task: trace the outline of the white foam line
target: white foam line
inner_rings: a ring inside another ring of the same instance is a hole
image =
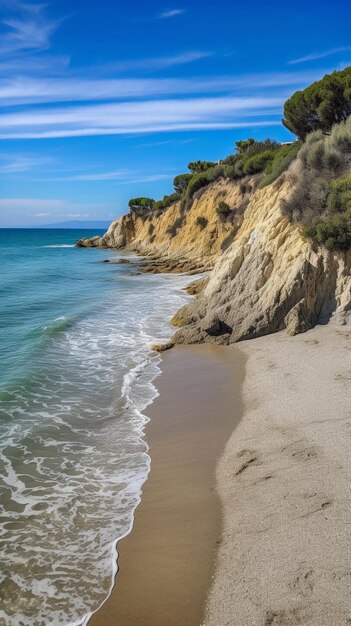
[[[118,552],[117,547],[118,543],[130,534],[134,526],[135,518],[135,511],[141,502],[142,492],[142,488],[149,475],[151,467],[151,458],[148,453],[149,447],[145,438],[145,427],[150,420],[146,415],[140,412],[140,416],[144,417],[144,423],[138,427],[140,440],[145,444],[146,448],[145,454],[147,463],[147,469],[146,474],[140,485],[137,501],[132,511],[131,520],[129,527],[125,533],[113,541],[111,546],[112,568],[111,582],[109,591],[106,597],[95,610],[88,613],[81,619],[75,622],[71,622],[66,626],[86,626],[93,615],[97,613],[107,601],[110,597],[115,586],[118,572]],[[155,395],[146,405],[143,410],[145,410],[159,395],[159,393],[153,382],[162,372],[158,366],[161,361],[162,360],[158,357],[155,364],[157,371],[150,384],[152,387]],[[144,361],[146,370],[147,365],[152,363],[154,361],[150,358],[149,362]],[[137,365],[133,370],[138,368]]]

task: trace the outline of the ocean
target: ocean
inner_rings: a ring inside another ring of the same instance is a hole
[[[150,351],[151,343],[166,341],[172,333],[169,323],[170,316],[190,298],[181,290],[190,280],[185,276],[139,274],[135,256],[130,256],[131,264],[101,263],[107,258],[116,260],[125,254],[103,250],[74,248],[77,238],[94,234],[79,230],[31,230],[1,229],[0,234],[0,350],[0,544],[1,560],[0,583],[0,626],[77,626],[84,623],[109,595],[116,571],[116,542],[131,530],[134,515],[150,465],[143,429],[147,421],[144,411],[157,395],[153,382],[160,372],[158,355]]]

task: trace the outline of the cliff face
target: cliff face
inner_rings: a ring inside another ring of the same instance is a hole
[[[152,256],[163,259],[164,269],[197,269],[202,270],[213,267],[215,260],[222,252],[222,248],[229,244],[243,219],[243,208],[253,181],[248,179],[245,185],[234,183],[224,180],[220,180],[196,194],[190,209],[186,211],[182,210],[179,202],[174,204],[158,215],[153,215],[145,219],[132,214],[128,214],[114,221],[104,236],[80,241],[78,245],[85,247],[97,247],[121,249],[125,248],[143,255]],[[224,201],[232,208],[237,209],[233,220],[229,222],[220,219],[215,211],[220,201]],[[202,218],[207,221],[205,228],[198,223],[198,218]]]
[[[183,327],[174,335],[177,343],[190,343],[202,341],[214,341],[226,343],[255,337],[284,329],[293,334],[307,330],[319,322],[327,322],[331,316],[344,323],[351,306],[351,253],[330,253],[322,249],[314,250],[311,244],[302,239],[299,229],[282,216],[279,206],[282,198],[286,198],[291,191],[287,183],[278,188],[272,185],[255,192],[245,212],[243,222],[233,243],[216,263],[205,288],[192,303],[179,311],[174,317],[173,324]]]
[[[184,214],[178,204],[173,205],[158,217],[145,220],[129,215],[116,220],[101,239],[96,238],[80,244],[129,249],[142,254],[152,255],[175,262],[164,266],[164,270],[177,269],[205,269],[213,267],[205,286],[189,305],[183,308],[174,316],[173,323],[179,328],[173,338],[178,343],[214,342],[229,343],[285,329],[292,335],[307,330],[319,322],[327,322],[331,317],[344,324],[351,308],[351,253],[332,253],[320,248],[315,248],[301,237],[299,228],[293,225],[280,213],[280,202],[292,192],[288,182],[251,191],[254,180],[246,181],[246,185],[221,180],[199,193],[190,209]],[[231,221],[220,221],[215,209],[221,199],[236,210]],[[200,228],[197,220],[200,216],[208,220],[206,228]]]

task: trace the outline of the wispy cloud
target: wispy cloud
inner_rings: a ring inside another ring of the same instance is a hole
[[[72,181],[80,182],[84,181],[89,182],[104,181],[118,181],[113,183],[115,184],[122,185],[134,183],[145,183],[171,179],[177,170],[173,170],[170,172],[146,175],[139,172],[135,173],[125,170],[119,170],[117,171],[82,174],[71,176],[70,175],[66,176],[51,178],[43,178],[39,180],[45,182]]]
[[[33,76],[55,76],[64,74],[68,70],[70,62],[70,56],[51,55],[47,54],[39,56],[34,55],[30,56],[20,56],[13,58],[2,59],[0,62],[0,71],[3,75],[16,76],[32,75]]]
[[[117,185],[138,184],[140,183],[145,184],[163,180],[171,180],[174,176],[174,172],[170,173],[161,174],[145,175],[141,175],[133,177],[127,178],[123,180],[116,183]]]
[[[246,74],[239,76],[221,76],[210,78],[175,79],[163,78],[107,79],[67,78],[32,78],[20,77],[4,80],[0,86],[0,99],[3,105],[34,104],[41,103],[104,100],[119,100],[133,98],[144,98],[190,94],[211,94],[240,92],[247,93],[251,90],[288,87],[295,86],[303,86],[321,77],[323,73],[319,70],[308,70],[310,71],[279,72],[256,74]]]
[[[8,175],[20,173],[29,171],[49,163],[51,160],[45,157],[36,156],[18,155],[5,159],[3,154],[2,159],[5,163],[0,164],[0,174],[4,174]]]
[[[139,148],[145,148],[161,146],[172,144],[170,145],[178,144],[176,145],[182,144],[186,144],[190,143],[194,140],[190,138],[186,139],[177,140],[173,139],[170,139],[162,141],[154,141],[142,143],[137,145],[136,147]]]
[[[114,62],[99,68],[95,68],[99,71],[107,71],[111,73],[116,72],[124,72],[134,70],[153,70],[166,69],[172,67],[186,64],[206,58],[210,57],[214,53],[203,51],[187,51],[176,55],[160,57],[127,60],[119,62]]]
[[[4,115],[0,119],[0,138],[42,138],[118,134],[208,129],[213,128],[229,128],[253,125],[246,119],[251,116],[258,119],[253,123],[261,123],[260,116],[279,114],[283,101],[282,97],[220,97],[153,100],[90,105],[70,107],[61,107],[21,111]]]
[[[49,18],[46,13],[46,5],[42,4],[28,3],[13,0],[10,2],[3,2],[1,7],[5,7],[6,14],[2,19],[2,24],[6,27],[7,31],[0,38],[0,53],[6,55],[11,55],[23,51],[40,51],[47,50],[50,46],[50,38],[62,21]]]
[[[333,48],[318,52],[311,53],[305,56],[289,61],[289,64],[292,65],[303,63],[328,57],[339,53],[349,51],[351,50],[351,46],[342,46],[344,47]]]
[[[106,181],[110,180],[114,181],[123,178],[125,178],[128,173],[130,173],[125,170],[115,170],[117,171],[98,172],[94,172],[86,174],[82,174],[63,176],[51,178],[40,179],[48,182],[55,181],[75,181],[79,182],[84,181]]]
[[[185,12],[185,9],[181,9],[179,8],[177,9],[176,8],[172,9],[166,10],[160,13],[158,17],[160,19],[166,19],[174,17],[179,15]]]

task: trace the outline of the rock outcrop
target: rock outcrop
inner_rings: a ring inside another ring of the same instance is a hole
[[[145,218],[130,213],[114,221],[104,236],[81,240],[76,244],[81,247],[96,247],[120,249],[127,249],[150,258],[155,262],[145,266],[151,271],[205,271],[213,267],[216,260],[223,250],[232,240],[241,223],[245,204],[248,200],[248,191],[254,181],[247,179],[246,185],[220,180],[196,193],[190,210],[184,210],[178,201],[157,215],[153,213]],[[216,208],[222,199],[234,210],[232,220],[223,220],[216,214]],[[198,218],[204,218],[206,226],[201,226]]]
[[[324,249],[314,248],[311,243],[303,240],[298,227],[294,226],[280,213],[280,201],[292,191],[286,183],[279,188],[271,185],[254,193],[245,213],[243,222],[233,243],[218,260],[203,291],[188,305],[182,308],[173,318],[173,325],[181,327],[172,339],[177,343],[193,343],[207,341],[229,343],[260,336],[286,328],[290,335],[305,331],[319,322],[324,323],[332,317],[344,323],[351,306],[351,253],[332,253]]]
[[[280,204],[292,191],[288,182],[273,184],[262,189],[255,189],[255,180],[251,179],[241,183],[220,180],[197,193],[190,209],[184,211],[178,202],[161,213],[145,219],[129,214],[113,222],[103,237],[79,241],[81,246],[127,249],[149,257],[143,271],[197,271],[212,270],[206,279],[191,286],[192,293],[196,294],[192,302],[178,311],[172,321],[178,329],[171,341],[177,343],[192,343],[207,342],[230,343],[259,336],[286,329],[289,334],[295,334],[332,319],[345,324],[351,307],[351,253],[332,253],[303,239],[299,227],[292,225],[280,212]],[[222,199],[233,209],[230,219],[223,220],[216,214],[216,207]]]

